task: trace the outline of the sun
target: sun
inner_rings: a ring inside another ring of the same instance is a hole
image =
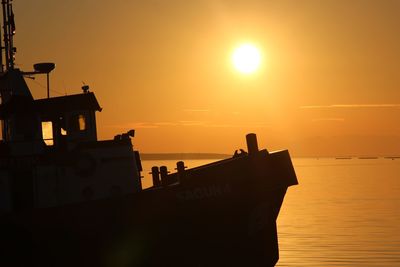
[[[250,74],[254,72],[259,68],[261,61],[261,55],[259,51],[254,45],[248,44],[243,44],[234,50],[232,57],[232,61],[235,68],[240,72],[244,74]]]

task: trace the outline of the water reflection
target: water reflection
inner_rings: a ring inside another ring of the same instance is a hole
[[[280,260],[277,266],[400,266],[400,213],[398,209],[400,202],[400,188],[399,184],[400,160],[377,159],[373,160],[362,160],[354,159],[342,161],[331,159],[295,159],[294,163],[301,185],[296,187],[289,188],[278,221],[278,226],[280,249]]]

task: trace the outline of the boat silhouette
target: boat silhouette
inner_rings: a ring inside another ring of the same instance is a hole
[[[112,140],[97,140],[96,113],[102,110],[94,93],[85,85],[81,94],[56,97],[51,97],[48,83],[48,97],[44,99],[34,99],[24,79],[33,75],[46,74],[48,82],[49,74],[56,66],[52,63],[35,63],[33,71],[24,72],[14,66],[15,50],[13,42],[15,28],[11,0],[2,1],[3,8],[3,41],[1,57],[0,90],[1,97],[0,114],[2,133],[0,145],[0,266],[274,266],[279,259],[276,220],[288,187],[298,183],[288,150],[269,153],[266,149],[259,150],[256,135],[252,133],[247,135],[247,151],[238,150],[232,157],[187,170],[183,161],[177,162],[176,172],[172,173],[164,166],[152,168],[153,187],[143,189],[141,183],[142,168],[139,152],[133,149],[134,129],[118,135]]]

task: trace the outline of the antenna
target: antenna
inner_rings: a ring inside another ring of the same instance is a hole
[[[1,25],[0,28],[0,72],[2,73],[4,72],[3,57],[3,48],[1,40],[1,35],[2,37],[1,30]],[[3,19],[4,17],[4,1],[2,1]]]
[[[2,0],[1,5],[2,3],[3,23],[3,38],[4,46],[1,46],[0,61],[1,59],[1,72],[4,72],[6,70],[14,69],[14,57],[17,49],[13,45],[13,36],[15,35],[15,31],[16,27],[15,28],[14,14],[12,8],[12,3],[11,5],[12,0]],[[3,62],[3,49],[4,51],[4,58],[5,62]]]

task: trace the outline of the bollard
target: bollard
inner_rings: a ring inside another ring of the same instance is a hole
[[[152,174],[153,186],[155,187],[159,187],[161,185],[160,176],[159,168],[156,166],[155,166],[151,168],[151,170],[150,174]]]
[[[161,182],[162,186],[167,186],[168,184],[168,172],[169,174],[167,167],[165,166],[161,166],[160,168]]]
[[[248,151],[249,155],[255,155],[259,151],[258,147],[257,138],[256,134],[252,133],[250,133],[246,135],[246,139]]]
[[[185,168],[187,168],[184,164],[184,162],[182,161],[178,161],[176,164],[177,167],[176,168],[178,175],[178,179],[179,183],[182,183],[184,179],[185,173]]]

